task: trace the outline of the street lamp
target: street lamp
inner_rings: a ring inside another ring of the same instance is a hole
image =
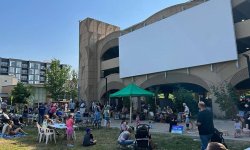
[[[108,101],[109,97],[108,99],[107,86],[107,76],[105,76],[104,71],[101,71],[101,78],[105,78],[105,89],[106,93],[105,91],[106,95],[106,101]],[[110,102],[109,101],[109,103],[110,103]]]

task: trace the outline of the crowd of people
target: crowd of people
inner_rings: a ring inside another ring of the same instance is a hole
[[[108,129],[110,126],[110,111],[111,107],[108,105],[105,106],[99,103],[92,103],[90,107],[87,107],[86,103],[82,102],[80,104],[76,104],[72,99],[69,104],[65,103],[61,104],[58,103],[42,104],[37,108],[31,108],[25,105],[22,111],[22,115],[21,117],[15,114],[15,110],[13,113],[7,113],[6,105],[3,102],[1,106],[3,113],[2,121],[9,124],[6,130],[6,134],[13,135],[19,133],[27,133],[21,128],[26,125],[29,114],[36,113],[38,114],[38,118],[37,122],[44,128],[48,128],[48,124],[53,123],[65,123],[67,127],[65,132],[67,136],[67,141],[68,146],[73,146],[72,135],[74,131],[74,126],[77,121],[83,122],[83,118],[87,116],[92,118],[92,122],[94,126],[99,126],[102,118],[104,119],[104,124]],[[209,147],[213,147],[215,143],[209,143],[213,135],[214,131],[213,116],[211,111],[207,109],[204,102],[199,102],[198,107],[200,111],[199,111],[196,124],[198,127],[202,150],[209,149]],[[131,137],[133,130],[133,128],[129,126],[127,122],[124,117],[120,125],[120,134],[117,140],[118,144],[125,146],[133,144],[135,141]],[[177,116],[174,114],[172,109],[169,106],[165,108],[158,114],[156,109],[156,115],[158,115],[161,119],[163,112],[170,116],[169,121],[170,125],[169,132],[171,132],[172,126],[177,125]],[[96,140],[95,140],[90,128],[86,128],[86,133],[83,139],[83,145],[88,146],[96,144]],[[189,129],[189,121],[190,111],[187,105],[183,102],[183,114],[182,114],[185,119],[186,129]],[[241,124],[237,119],[235,126],[237,133],[240,133]],[[137,113],[135,119],[136,125],[140,125],[140,113]],[[126,112],[126,108],[124,106],[121,111]],[[152,142],[151,135],[149,140]],[[144,111],[141,113],[149,113]]]

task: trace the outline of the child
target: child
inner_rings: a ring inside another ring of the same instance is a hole
[[[104,112],[105,124],[106,128],[110,128],[110,119],[109,110],[104,110]]]
[[[238,118],[237,120],[236,118],[234,126],[235,127],[235,131],[234,136],[236,138],[241,136],[241,132],[242,126]]]
[[[72,137],[74,133],[74,131],[73,124],[74,126],[73,116],[71,113],[66,121],[67,130],[66,128],[67,140],[67,145],[68,147],[72,147],[75,145],[72,144],[73,138]]]
[[[91,134],[91,129],[89,128],[86,129],[86,134],[84,136],[83,142],[83,146],[88,146],[95,145],[97,141],[95,140],[94,139],[93,134]]]

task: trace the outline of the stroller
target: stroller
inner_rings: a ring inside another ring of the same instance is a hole
[[[145,149],[149,150],[150,148],[150,141],[151,137],[149,133],[150,126],[146,124],[140,124],[136,127],[135,142],[134,149],[136,150],[141,149]]]
[[[215,127],[214,132],[211,138],[211,142],[218,142],[222,144],[227,148],[227,146],[223,137],[223,133],[219,131],[218,131]]]

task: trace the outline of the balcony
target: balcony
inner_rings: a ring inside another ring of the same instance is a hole
[[[46,67],[45,66],[41,66],[41,70],[46,70]]]
[[[23,70],[22,69],[21,74],[28,74],[28,71],[27,70]]]
[[[101,70],[105,70],[114,68],[119,67],[119,58],[117,58],[119,57],[115,58],[104,61],[101,62]]]
[[[27,81],[27,77],[21,77],[21,81]]]
[[[2,67],[1,72],[3,74],[8,74],[8,70],[7,69],[3,69]]]
[[[3,67],[8,67],[8,63],[6,62],[2,62],[1,65]]]
[[[28,64],[22,64],[22,68],[28,68]]]

